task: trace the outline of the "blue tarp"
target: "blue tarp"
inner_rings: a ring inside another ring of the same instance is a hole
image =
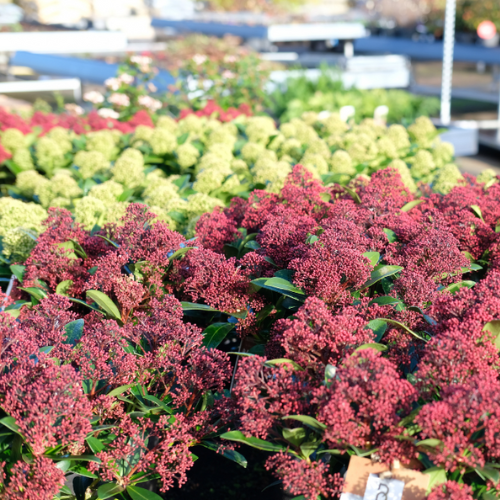
[[[85,82],[101,84],[108,78],[115,76],[118,68],[118,64],[110,64],[100,61],[55,55],[40,54],[23,51],[18,51],[11,59],[11,64],[17,66],[25,66],[31,68],[38,73],[44,75],[53,75],[78,78]],[[168,86],[175,83],[175,79],[169,72],[161,70],[153,81],[159,91],[166,91]]]
[[[356,40],[354,44],[355,51],[360,52],[368,53],[405,55],[413,59],[434,60],[442,60],[443,54],[443,42],[437,42],[428,43],[415,41],[407,39],[390,37],[377,37],[373,36]],[[500,48],[488,48],[476,45],[456,43],[454,53],[454,60],[464,62],[483,62],[489,64],[500,64]]]

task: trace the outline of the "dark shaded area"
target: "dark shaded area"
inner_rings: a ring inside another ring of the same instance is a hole
[[[180,489],[173,489],[163,495],[165,499],[172,500],[261,500],[283,500],[283,493],[280,485],[275,485],[263,491],[262,490],[276,481],[275,477],[264,468],[264,463],[269,454],[265,452],[246,447],[237,450],[246,457],[248,464],[246,469],[216,453],[203,447],[196,447],[191,450],[199,457],[192,468],[188,473],[188,482]]]

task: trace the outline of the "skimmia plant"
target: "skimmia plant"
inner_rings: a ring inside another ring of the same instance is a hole
[[[385,168],[344,186],[323,183],[306,168],[297,164],[279,192],[256,190],[198,218],[191,239],[173,231],[143,204],[129,204],[122,221],[86,230],[66,209],[53,208],[25,265],[3,266],[17,277],[2,312],[0,393],[3,476],[3,496],[10,499],[53,498],[153,498],[185,480],[198,446],[206,446],[245,466],[244,444],[270,452],[266,465],[289,493],[310,500],[336,498],[342,487],[342,474],[351,454],[389,463],[396,459],[431,476],[431,500],[497,498],[500,461],[500,388],[499,383],[500,260],[498,234],[500,219],[500,183],[481,183],[470,176],[446,195],[430,192],[418,198],[405,186],[397,169]],[[228,339],[239,339],[239,350],[229,348]]]

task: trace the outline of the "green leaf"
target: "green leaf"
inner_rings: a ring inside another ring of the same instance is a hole
[[[85,259],[88,257],[86,253],[78,241],[74,239],[70,239],[69,242],[70,240],[73,244],[74,250],[77,255],[82,258]]]
[[[22,284],[26,267],[27,266],[19,265],[12,265],[11,264],[10,269],[13,275],[15,275],[18,281]]]
[[[261,248],[261,247],[257,241],[253,240],[246,242],[244,246],[246,248],[248,248],[253,250],[257,250]]]
[[[475,286],[476,282],[468,280],[467,280],[459,282],[450,284],[444,290],[448,291],[453,294],[460,290],[461,288],[466,287],[470,289],[474,286]]]
[[[104,450],[105,449],[105,445],[98,439],[92,436],[86,438],[86,440],[93,453],[98,453]]]
[[[373,349],[379,352],[383,352],[388,350],[388,348],[386,345],[378,343],[367,343],[369,344],[364,344],[356,348],[354,352],[367,349]]]
[[[362,255],[370,260],[372,266],[375,267],[377,264],[380,258],[380,253],[376,252],[366,252],[362,254]]]
[[[342,186],[342,187],[353,199],[356,204],[361,204],[361,200],[358,194],[352,189],[346,186]]]
[[[415,332],[413,331],[405,325],[397,321],[391,319],[381,318],[381,320],[385,322],[393,325],[402,329],[416,338],[425,342],[426,342],[426,340]]]
[[[479,206],[477,205],[471,205],[471,207],[470,207],[473,213],[484,222],[484,218],[483,218],[481,210]]]
[[[402,304],[402,301],[393,297],[387,296],[382,296],[374,299],[369,302],[369,305],[373,304],[384,305],[393,305]]]
[[[78,259],[78,257],[75,252],[74,243],[71,241],[61,243],[57,244],[58,248],[65,250],[64,255],[68,258],[73,260]]]
[[[416,443],[416,446],[420,446],[437,447],[441,446],[443,443],[441,440],[432,438],[431,439],[427,439],[420,441]]]
[[[164,500],[158,494],[137,486],[127,486],[127,492],[133,500]]]
[[[202,311],[219,312],[218,310],[204,304],[199,304],[187,302],[181,302],[182,307],[183,311]]]
[[[98,308],[92,305],[87,303],[84,301],[83,300],[71,297],[69,297],[69,300],[75,303],[77,303],[85,306],[97,312],[100,312],[102,315],[103,313]]]
[[[284,364],[289,364],[293,366],[296,370],[303,371],[303,368],[295,362],[289,359],[281,358],[277,358],[279,359],[274,359],[266,361],[265,365],[268,366],[272,366]]]
[[[169,261],[172,261],[181,257],[185,254],[190,250],[197,247],[183,247],[174,252],[172,255],[168,257]]]
[[[131,188],[124,191],[116,198],[118,202],[125,202],[134,194],[135,190],[135,188]]]
[[[367,328],[372,330],[376,336],[375,340],[379,343],[383,336],[387,329],[387,324],[384,320],[378,319],[376,319],[369,322],[365,329]]]
[[[47,297],[47,293],[42,289],[34,287],[22,288],[24,287],[18,287],[18,289],[24,291],[39,301]]]
[[[203,345],[209,349],[213,348],[217,348],[226,337],[232,329],[233,330],[235,325],[231,323],[213,323],[206,328],[203,333],[204,337],[203,341]]]
[[[483,331],[488,331],[493,334],[495,338],[494,343],[496,347],[500,350],[500,320],[494,320],[489,322],[484,326]]]
[[[97,463],[101,463],[101,460],[97,457],[93,455],[86,454],[82,455],[57,457],[49,457],[54,460],[58,460],[81,461],[91,461]],[[92,438],[88,438],[86,439],[90,439]]]
[[[117,249],[121,247],[115,242],[114,242],[108,238],[102,235],[98,235],[96,234],[95,236],[100,238],[104,240],[109,244],[113,246],[113,247]]]
[[[486,467],[481,467],[475,468],[475,470],[484,480],[488,480],[492,481],[496,486],[500,480],[500,474],[498,470],[496,468],[492,467],[484,466]]]
[[[91,478],[93,479],[97,479],[97,476],[89,471],[85,467],[81,466],[76,466],[78,467],[73,467],[72,472],[78,475]]]
[[[391,276],[398,273],[403,270],[403,267],[394,265],[379,265],[373,270],[371,274],[371,278],[365,283],[361,289],[362,290],[371,286],[384,278]]]
[[[384,228],[383,231],[386,235],[390,243],[393,243],[397,241],[397,237],[395,232],[387,228]]]
[[[177,144],[180,145],[184,144],[187,140],[189,136],[189,132],[185,132],[184,134],[180,135],[177,139]]]
[[[119,494],[124,491],[124,487],[120,486],[113,482],[114,483],[106,483],[100,486],[97,491],[98,499],[103,500]]]
[[[251,281],[251,283],[257,286],[277,292],[292,298],[296,300],[303,301],[305,300],[305,296],[304,292],[300,289],[296,287],[288,281],[282,278],[276,277],[270,278],[259,278]]]
[[[66,335],[66,339],[65,343],[75,345],[80,339],[83,333],[84,324],[84,320],[80,318],[69,323],[65,327]]]
[[[281,445],[273,443],[270,443],[261,439],[256,438],[252,437],[245,437],[241,431],[230,431],[225,433],[220,436],[223,439],[239,442],[246,444],[250,446],[264,451],[277,452],[281,451],[285,451],[285,447]]]
[[[57,294],[65,296],[69,296],[69,290],[72,286],[74,282],[72,281],[74,280],[67,280],[60,282],[57,286],[55,292]]]
[[[90,290],[86,292],[87,297],[93,300],[112,318],[119,320],[121,319],[120,313],[117,307],[111,299],[105,294],[99,291],[95,290]]]
[[[318,441],[312,441],[301,444],[300,447],[301,452],[304,457],[309,458],[310,455],[315,452],[320,444]]]
[[[116,388],[110,391],[107,395],[111,397],[115,397],[120,395],[126,391],[130,388],[135,386],[137,384],[127,384],[129,385],[124,385]]]
[[[444,468],[436,467],[432,467],[422,472],[425,474],[429,474],[430,478],[429,484],[427,490],[427,495],[434,487],[444,483],[447,481],[446,471]]]
[[[143,398],[144,399],[150,401],[154,403],[168,413],[172,414],[172,409],[164,402],[155,396],[147,394],[142,396]]]
[[[4,425],[4,426],[13,431],[16,433],[19,433],[19,427],[15,422],[15,421],[14,417],[6,416],[8,417],[5,417],[0,420],[0,424]]]
[[[306,437],[306,430],[302,427],[292,429],[288,428],[282,428],[282,434],[284,438],[288,441],[294,446],[299,446],[303,442]]]
[[[221,453],[226,458],[236,463],[244,468],[246,468],[248,464],[247,459],[241,454],[236,451],[232,450],[227,450],[227,449]],[[200,441],[200,445],[205,447],[214,451],[219,451],[219,445],[212,441]]]
[[[407,212],[411,210],[420,204],[425,200],[422,199],[418,199],[420,200],[414,200],[406,204],[401,208],[401,212]]]
[[[318,432],[322,432],[328,427],[313,417],[305,415],[289,415],[281,418],[284,419],[289,419],[299,421]]]

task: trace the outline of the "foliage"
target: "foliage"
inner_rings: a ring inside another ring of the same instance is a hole
[[[397,124],[388,128],[369,119],[358,125],[344,123],[335,113],[326,118],[310,113],[277,127],[272,119],[263,116],[249,117],[236,110],[223,111],[210,102],[205,109],[195,113],[186,113],[177,121],[165,116],[159,117],[155,126],[139,125],[132,134],[123,134],[116,130],[102,130],[79,135],[57,126],[40,138],[10,128],[1,133],[0,142],[11,157],[4,160],[4,193],[19,199],[15,203],[36,202],[46,209],[50,207],[63,207],[72,211],[79,222],[89,229],[120,220],[130,202],[146,203],[170,227],[191,237],[197,220],[203,213],[225,205],[236,195],[246,197],[256,188],[273,193],[279,192],[294,164],[300,162],[317,178],[328,184],[334,182],[344,185],[366,178],[390,164],[399,171],[406,186],[415,193],[419,182],[431,185],[436,190],[445,193],[461,182],[462,176],[453,162],[453,150],[450,145],[441,142],[432,123],[422,117],[407,129]],[[28,230],[33,238],[23,236],[28,252],[37,236],[29,215],[35,208],[20,212],[15,221],[0,218],[0,232],[5,233],[14,229],[19,235]],[[38,224],[45,217],[38,209],[35,217]],[[9,258],[11,253],[4,242],[3,256]]]
[[[296,165],[279,194],[255,189],[247,199],[234,198],[229,207],[205,214],[195,225],[196,238],[191,240],[170,230],[141,204],[130,204],[121,223],[91,231],[74,222],[69,211],[54,208],[25,266],[11,266],[17,281],[1,315],[0,402],[3,431],[0,452],[4,465],[3,496],[16,499],[35,488],[42,499],[73,498],[64,477],[77,474],[75,494],[102,498],[126,491],[133,499],[144,481],[158,479],[160,492],[182,482],[194,459],[190,447],[202,444],[245,466],[245,458],[228,445],[240,443],[270,452],[267,464],[290,493],[310,499],[335,498],[342,485],[340,473],[353,453],[391,464],[394,459],[439,477],[429,498],[481,498],[484,493],[497,496],[500,420],[498,339],[500,267],[498,238],[500,189],[495,179],[487,185],[470,178],[447,194],[434,193],[415,197],[405,186],[396,168],[381,169],[346,186],[323,184],[304,167]],[[232,385],[228,356],[219,350],[236,331],[241,338],[241,354]]]
[[[287,121],[299,117],[305,112],[311,111],[316,112],[328,111],[337,112],[344,106],[354,106],[356,113],[355,117],[357,121],[374,116],[375,109],[379,106],[385,105],[389,107],[388,119],[389,123],[399,123],[408,124],[414,121],[418,116],[435,116],[439,110],[439,100],[436,98],[416,96],[405,91],[392,89],[388,90],[382,89],[365,90],[344,88],[338,72],[326,66],[322,66],[317,80],[312,80],[301,74],[288,77],[285,82],[278,84],[269,97],[269,108],[271,113],[282,121]]]

